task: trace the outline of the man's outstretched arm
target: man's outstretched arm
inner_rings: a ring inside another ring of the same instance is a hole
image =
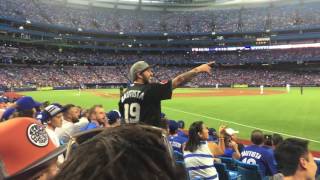
[[[172,80],[172,89],[174,89],[187,82],[188,82],[199,73],[203,72],[207,72],[207,73],[211,74],[211,65],[215,63],[214,62],[210,62],[206,64],[203,64],[197,67],[192,69],[192,70],[186,72],[179,75]]]

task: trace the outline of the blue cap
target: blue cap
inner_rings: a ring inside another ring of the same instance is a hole
[[[169,130],[172,131],[176,131],[179,127],[177,122],[173,120],[168,120]]]
[[[162,112],[161,111],[160,117],[161,119],[165,118],[166,114]]]
[[[9,108],[7,108],[4,112],[2,116],[2,119],[7,120],[8,120],[11,115],[15,112],[16,112],[16,109],[11,107]]]
[[[16,101],[17,109],[18,110],[30,110],[34,108],[38,107],[42,104],[41,103],[34,101],[32,97],[28,96],[25,96],[21,98]]]
[[[112,124],[116,122],[117,120],[117,119],[121,118],[121,113],[120,115],[119,111],[115,110],[111,110],[111,111],[107,113],[107,117],[110,125],[111,124]]]

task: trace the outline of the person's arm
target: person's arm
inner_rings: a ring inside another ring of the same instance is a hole
[[[225,125],[221,125],[219,128],[219,135],[218,133],[219,140],[219,144],[218,144],[220,148],[223,153],[225,152],[225,140],[224,142],[225,132],[226,127]]]
[[[235,159],[240,159],[241,155],[238,149],[238,144],[234,141],[232,141],[230,142],[232,147],[234,151],[232,155],[232,158]]]
[[[181,74],[176,77],[172,80],[172,89],[174,89],[187,82],[188,82],[199,73],[203,72],[207,72],[207,73],[211,74],[211,65],[215,63],[214,62],[210,62],[206,64],[203,64],[187,72]]]

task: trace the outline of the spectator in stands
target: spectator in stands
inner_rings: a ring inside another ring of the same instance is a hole
[[[121,125],[121,115],[119,111],[117,110],[111,110],[113,111],[109,111],[107,114],[108,123],[110,126],[111,127],[116,127]]]
[[[197,121],[192,123],[189,129],[189,138],[186,144],[184,151],[184,158],[185,164],[191,179],[193,179],[197,177],[201,178],[210,179],[219,179],[218,174],[214,166],[214,157],[217,153],[219,150],[222,155],[224,151],[224,136],[225,126],[219,126],[219,138],[221,139],[219,142],[219,147],[214,150],[208,146],[212,146],[207,142],[208,136],[208,129],[202,121]]]
[[[251,142],[254,144],[249,146],[245,147],[241,153],[241,156],[240,161],[250,164],[256,164],[260,167],[262,177],[268,176],[272,176],[277,173],[277,170],[274,163],[274,158],[272,154],[264,148],[262,147],[264,142],[264,136],[262,131],[258,130],[254,130],[251,134]]]
[[[89,121],[90,121],[85,127],[80,130],[83,131],[84,131],[92,129],[101,127],[105,127],[108,126],[106,119],[106,114],[104,109],[102,105],[94,105],[94,106],[90,108],[89,113]]]
[[[176,151],[180,153],[183,153],[183,150],[188,139],[184,137],[178,135],[178,126],[179,126],[177,122],[173,120],[169,120],[168,122],[169,126],[169,134],[170,134],[168,138],[169,138],[169,141],[174,151]]]
[[[178,122],[177,120],[178,126],[179,124],[178,135],[183,137],[185,138],[188,138],[188,130],[185,129],[185,122],[183,120],[179,120]]]
[[[275,157],[278,164],[279,170],[283,175],[283,180],[314,180],[316,175],[317,167],[312,154],[308,148],[308,141],[295,138],[288,138],[282,142],[276,147],[275,152]]]
[[[241,153],[244,147],[244,146],[243,144],[239,142],[237,134],[239,133],[239,131],[235,131],[235,130],[231,128],[227,128],[226,131],[226,136],[230,136],[231,140],[232,141],[236,143],[238,147],[239,152]]]
[[[25,117],[18,118],[14,118],[0,123],[0,144],[0,157],[1,161],[0,178],[16,180],[25,179],[51,179],[56,174],[57,170],[56,160],[57,156],[65,152],[66,148],[65,146],[58,148],[56,147],[49,137],[44,128],[39,122],[34,119]],[[9,135],[13,133],[15,135]]]
[[[56,128],[61,128],[62,124],[62,119],[64,108],[59,104],[52,104],[48,106],[44,108],[45,109],[41,112],[41,116],[40,119],[42,123],[46,125],[46,131],[48,134],[53,143],[58,147],[60,147],[60,142],[58,136],[55,131]],[[62,164],[64,160],[63,154],[58,157],[58,164]]]
[[[107,128],[93,138],[80,145],[71,155],[69,159],[65,163],[59,174],[58,174],[55,179],[64,180],[74,179],[72,180],[93,179],[126,180],[130,179],[149,180],[153,179],[166,180],[182,179],[176,176],[176,168],[169,145],[163,133],[163,130],[155,127],[135,124],[126,124],[121,126],[113,128]]]
[[[272,137],[272,143],[274,148],[279,144],[282,142],[283,142],[283,137],[279,134],[274,133]]]
[[[64,106],[65,110],[63,113],[63,117],[62,126],[61,128],[56,128],[55,131],[59,138],[60,144],[66,144],[69,140],[72,135],[77,132],[81,130],[73,124],[78,121],[79,116],[78,115],[78,109],[75,105],[71,104],[68,104]]]
[[[233,141],[231,137],[232,136],[226,135],[224,140],[225,146],[225,150],[223,155],[221,156],[235,159],[239,159],[241,156],[238,146],[237,142]]]
[[[33,98],[28,96],[24,96],[16,101],[13,106],[16,110],[13,114],[13,117],[28,117],[35,118],[36,114],[36,108],[37,108],[42,104],[33,100]]]

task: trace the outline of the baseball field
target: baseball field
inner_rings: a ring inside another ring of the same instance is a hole
[[[304,88],[303,95],[301,95],[300,88],[292,88],[288,94],[284,88],[265,88],[264,92],[261,96],[259,88],[213,89],[193,88],[195,89],[178,89],[174,91],[174,96],[172,100],[163,101],[162,106],[162,111],[166,114],[169,119],[180,120],[184,120],[188,127],[191,122],[198,120],[204,121],[208,127],[213,127],[217,129],[220,124],[225,124],[235,129],[240,131],[239,136],[243,139],[250,139],[250,132],[254,129],[261,129],[267,134],[277,133],[281,134],[285,137],[297,137],[306,139],[310,141],[311,150],[320,151],[320,138],[319,134],[320,130],[320,88]],[[40,101],[48,100],[51,102],[58,102],[64,104],[71,103],[85,107],[89,107],[95,104],[103,104],[106,110],[117,109],[117,105],[119,98],[119,89],[98,89],[96,90],[82,90],[80,94],[78,90],[40,91],[21,93],[24,95],[29,95]]]

